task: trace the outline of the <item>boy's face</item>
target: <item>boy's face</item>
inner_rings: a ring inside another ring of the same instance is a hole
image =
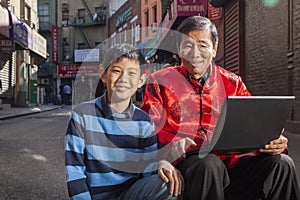
[[[108,99],[109,103],[116,103],[122,101],[129,101],[131,97],[135,94],[136,90],[140,87],[145,83],[145,76],[143,75],[141,76],[140,66],[138,61],[126,58],[119,61],[112,63],[108,68],[101,76],[102,81],[104,82],[107,88]]]

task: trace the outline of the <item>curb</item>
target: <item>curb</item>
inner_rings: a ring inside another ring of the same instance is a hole
[[[26,112],[20,113],[9,114],[5,116],[0,116],[0,120],[5,120],[18,117],[29,115],[36,114],[49,111],[57,109],[60,109],[64,107],[65,106],[56,106],[58,107],[49,108],[42,110],[34,110]]]

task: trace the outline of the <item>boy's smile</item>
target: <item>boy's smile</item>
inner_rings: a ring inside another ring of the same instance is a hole
[[[141,73],[139,62],[136,60],[125,58],[112,63],[105,72],[101,75],[102,81],[106,84],[107,90],[107,97],[110,104],[123,104],[127,106],[129,104],[131,97],[135,94],[136,90],[144,84],[145,78]]]

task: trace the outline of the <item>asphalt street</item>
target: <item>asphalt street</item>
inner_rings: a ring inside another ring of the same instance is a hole
[[[0,181],[0,199],[7,200],[15,199],[30,200],[53,200],[68,199],[65,177],[64,162],[64,137],[71,107],[66,107],[31,115],[25,115],[4,120],[0,120],[0,172],[1,176]],[[300,143],[300,134],[286,133],[285,134],[289,140],[289,154],[293,159],[295,163],[298,175],[300,181],[300,153],[299,149]]]

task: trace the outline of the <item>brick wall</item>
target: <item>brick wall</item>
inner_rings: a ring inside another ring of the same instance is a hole
[[[293,88],[293,93],[296,97],[296,99],[294,107],[294,116],[293,120],[289,125],[290,130],[294,132],[300,133],[300,0],[293,0],[293,6],[292,4],[293,10],[293,41],[292,45],[293,55],[293,69],[292,67],[293,75],[293,85],[292,90]]]
[[[250,91],[254,95],[294,95],[296,98],[293,111],[286,125],[286,129],[291,132],[300,133],[300,33],[300,0],[289,0],[285,1],[279,1],[278,5],[272,8],[265,7],[262,1],[245,1],[246,15],[245,34],[246,42],[245,46],[246,62],[246,82]],[[289,35],[289,2],[293,2],[292,9],[292,25],[293,27],[291,35]],[[289,38],[293,41],[289,44]],[[289,57],[287,53],[291,53]]]
[[[262,1],[245,1],[246,6],[245,35],[246,40],[245,44],[246,70],[246,82],[250,91],[254,95],[287,95],[288,91],[288,71],[286,70],[287,64],[287,56],[286,58],[287,50],[287,1],[280,1],[276,7],[267,9],[262,3]]]

